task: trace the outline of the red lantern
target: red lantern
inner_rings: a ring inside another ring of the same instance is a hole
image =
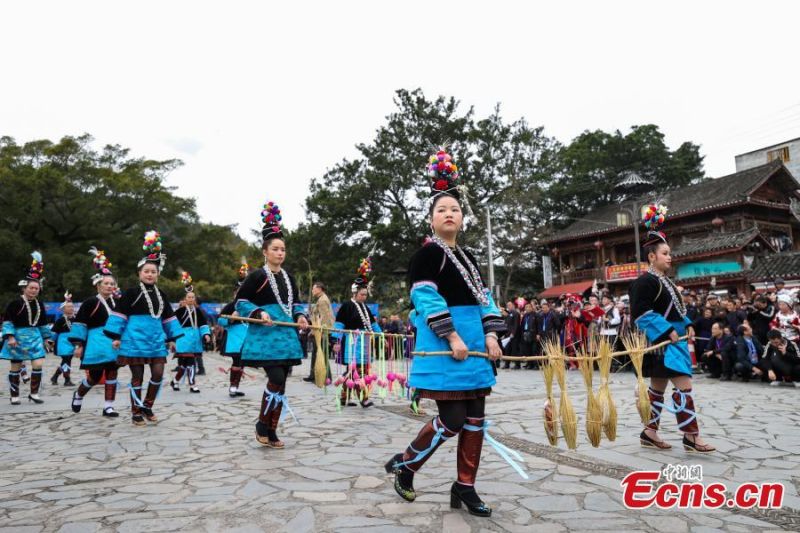
[[[721,217],[717,216],[712,220],[712,225],[717,228],[719,228],[724,225],[724,221]]]
[[[552,256],[554,257],[558,257],[559,253],[559,249],[556,247],[555,247],[550,250]]]
[[[599,240],[598,240],[594,242],[593,245],[597,250],[599,250],[603,248],[603,241]]]

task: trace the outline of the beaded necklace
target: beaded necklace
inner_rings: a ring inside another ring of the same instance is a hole
[[[35,319],[34,318],[30,303],[27,298],[23,296],[22,298],[26,308],[29,323],[31,327],[35,326],[39,321],[41,314],[41,308],[38,302],[38,300],[34,300],[37,309]]]
[[[468,287],[475,298],[481,305],[486,306],[489,302],[484,290],[483,284],[481,280],[480,274],[474,264],[468,259],[466,255],[460,247],[456,245],[455,250],[462,258],[467,267],[458,260],[450,247],[438,236],[434,234],[431,238],[431,241],[442,249],[446,255],[456,267]]]
[[[284,304],[281,297],[275,276],[266,265],[264,269],[268,277],[270,286],[278,304],[285,314],[290,317],[292,316],[293,302],[293,293],[290,281],[288,275],[285,270],[281,269],[280,272],[281,273],[287,289],[287,303]]]
[[[159,305],[157,314],[155,312],[153,303],[144,284],[141,281],[139,284],[147,305],[149,313],[152,318],[160,318],[163,312],[164,307],[164,303],[159,290],[154,285],[154,291]]]
[[[357,302],[355,299],[350,299],[355,305],[362,322],[367,330],[373,330],[370,322],[369,317],[365,304]]]
[[[685,317],[687,312],[685,304],[681,296],[679,295],[678,290],[673,281],[656,269],[652,265],[648,268],[648,272],[657,277],[664,288],[666,289],[670,296],[676,309],[681,317]]]

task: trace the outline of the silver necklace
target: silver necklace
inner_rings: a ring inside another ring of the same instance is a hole
[[[366,329],[371,331],[372,327],[370,322],[369,317],[365,304],[359,303],[354,299],[350,299],[355,305],[362,322]]]
[[[159,290],[154,285],[154,291],[159,305],[157,314],[155,313],[152,301],[144,284],[141,281],[139,284],[147,305],[148,307],[149,313],[152,318],[160,318],[163,312],[164,307],[164,303]]]
[[[68,330],[71,330],[71,323],[69,317],[67,317],[64,313],[64,319],[67,326]]]
[[[196,312],[194,307],[189,307],[187,308],[189,319],[190,325],[192,329],[197,329],[197,317]]]
[[[687,310],[682,298],[679,296],[677,288],[672,281],[665,275],[657,270],[652,265],[648,268],[648,272],[657,277],[661,283],[670,295],[674,305],[681,317],[685,317]]]
[[[108,316],[112,315],[111,314],[111,309],[108,304],[106,300],[102,295],[98,294],[98,299],[100,302],[104,307],[106,311]],[[113,299],[111,301],[111,307],[115,307],[115,303]]]
[[[461,275],[474,297],[481,305],[486,306],[489,302],[484,290],[480,275],[473,263],[466,256],[462,249],[457,244],[455,248],[463,260],[463,262],[469,267],[465,267],[456,257],[452,250],[438,235],[434,234],[431,239],[433,243],[440,247],[455,266]]]
[[[287,289],[287,302],[285,305],[281,298],[275,275],[271,271],[266,265],[264,269],[268,277],[269,283],[278,304],[287,316],[292,317],[293,299],[293,293],[290,281],[288,275],[285,270],[281,269],[280,270]]]
[[[41,308],[38,302],[38,300],[34,300],[37,309],[36,314],[34,319],[30,303],[27,298],[23,296],[22,298],[26,308],[29,324],[32,327],[38,324],[41,314]]]

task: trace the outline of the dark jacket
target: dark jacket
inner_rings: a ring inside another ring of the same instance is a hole
[[[767,358],[772,362],[775,359],[780,359],[793,365],[797,365],[800,364],[800,351],[795,343],[791,341],[787,341],[786,353],[782,354],[779,349],[776,348],[771,345],[767,345],[765,356]]]
[[[556,338],[559,333],[561,325],[561,319],[559,315],[551,309],[547,314],[539,312],[536,316],[536,331],[540,338],[540,340],[544,340],[546,338]]]
[[[717,353],[721,355],[723,360],[727,358],[730,360],[736,357],[736,347],[733,336],[723,334],[719,339],[711,338],[705,350],[713,352],[710,357],[716,357]]]
[[[753,366],[763,359],[765,354],[765,350],[763,345],[754,335],[750,340],[752,341],[755,351],[756,362],[751,361],[749,347],[744,336],[737,336],[735,340],[736,357],[737,362],[742,363],[746,365]]]
[[[753,331],[753,336],[757,338],[761,343],[762,345],[767,343],[767,339],[766,336],[770,328],[770,323],[775,317],[776,311],[773,305],[768,304],[766,308],[762,310],[759,310],[754,307],[750,309],[747,315],[747,319]]]

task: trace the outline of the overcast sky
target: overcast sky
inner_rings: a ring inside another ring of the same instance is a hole
[[[368,142],[391,109],[395,89],[421,87],[427,96],[452,95],[485,116],[498,101],[507,120],[523,117],[565,143],[586,129],[627,130],[633,124],[656,123],[673,149],[686,139],[701,144],[707,175],[718,176],[734,172],[734,155],[800,135],[800,67],[798,63],[800,2],[596,1],[574,2],[492,2],[374,1],[358,2],[147,2],[3,2],[0,6],[0,45],[3,57],[0,84],[0,133],[21,141],[91,133],[100,145],[115,142],[151,159],[180,158],[186,164],[168,178],[181,195],[195,197],[203,220],[237,225],[244,237],[259,224],[260,206],[267,197],[280,204],[289,227],[301,222],[308,183],[344,157],[355,156],[354,144]]]

